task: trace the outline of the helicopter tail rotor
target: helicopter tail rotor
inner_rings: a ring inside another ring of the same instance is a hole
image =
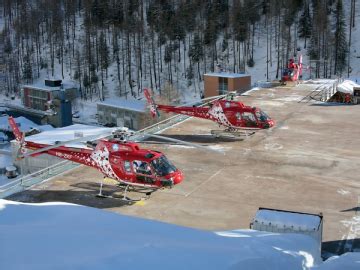
[[[12,130],[16,140],[19,144],[19,148],[16,155],[17,159],[21,158],[21,155],[25,153],[26,149],[25,148],[26,143],[25,142],[25,133],[22,133],[16,123],[14,118],[11,115],[8,119],[9,124]]]
[[[145,88],[144,91],[145,96],[150,107],[150,112],[152,116],[153,117],[158,116],[156,117],[160,117],[160,115],[158,109],[157,110],[157,105],[154,100],[151,94],[149,89]]]
[[[14,134],[15,138],[18,142],[21,142],[23,140],[24,136],[24,135],[20,130],[16,123],[14,118],[11,115],[8,119],[9,124]]]

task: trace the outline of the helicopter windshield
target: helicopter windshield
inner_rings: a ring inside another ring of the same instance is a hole
[[[266,122],[266,121],[270,120],[270,117],[264,112],[260,110],[258,110],[257,112],[256,110],[256,115],[258,119],[262,122]]]
[[[168,174],[176,171],[176,167],[164,156],[160,156],[160,157],[151,161],[151,165],[152,165],[157,175],[162,176],[164,176]]]

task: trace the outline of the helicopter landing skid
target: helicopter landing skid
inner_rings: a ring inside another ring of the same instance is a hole
[[[103,181],[101,181],[100,186],[99,192],[96,196],[96,197],[101,198],[109,198],[123,201],[128,203],[129,204],[135,203],[141,201],[143,201],[149,199],[151,195],[154,190],[150,191],[145,193],[145,196],[139,199],[132,199],[127,196],[127,193],[131,187],[130,185],[125,185],[121,184],[117,185],[119,187],[125,190],[124,191],[122,195],[123,196],[117,197],[119,196],[105,195],[103,192]]]
[[[252,131],[248,132],[249,131],[242,131],[224,130],[211,130],[211,135],[215,136],[217,138],[221,137],[234,138],[241,138],[250,136],[254,134],[256,132]]]

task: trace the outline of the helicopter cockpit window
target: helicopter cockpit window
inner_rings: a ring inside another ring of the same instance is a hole
[[[264,112],[260,110],[258,111],[256,111],[256,117],[262,122],[264,122],[268,120],[269,118],[269,116]]]
[[[249,112],[244,112],[243,114],[243,118],[247,121],[256,121],[256,120],[253,114]]]
[[[130,173],[131,173],[131,165],[130,161],[124,161],[124,166],[125,172]]]
[[[133,162],[133,166],[134,170],[137,174],[141,174],[150,175],[152,174],[151,169],[148,163],[143,161],[135,160]]]
[[[255,117],[253,113],[249,112],[244,112],[242,115],[242,116],[245,121],[247,126],[252,127],[257,125]]]
[[[229,108],[231,104],[229,103],[231,102],[226,102],[225,105],[226,108]]]
[[[151,161],[151,165],[152,165],[157,175],[162,176],[168,175],[168,174],[176,171],[176,167],[164,156],[162,156],[158,158]]]

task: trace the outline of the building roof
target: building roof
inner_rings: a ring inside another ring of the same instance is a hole
[[[22,84],[22,88],[38,89],[39,90],[47,91],[49,92],[62,90],[76,88],[76,85],[73,83],[69,82],[65,82],[63,81],[61,86],[52,87],[48,86],[46,86],[44,81],[40,82],[38,82],[33,84],[23,85]]]
[[[236,73],[220,72],[210,72],[212,73],[207,73],[203,75],[206,76],[214,76],[218,77],[233,78],[249,77],[252,76],[248,74]]]
[[[254,221],[261,223],[270,224],[277,226],[281,228],[288,227],[293,227],[296,229],[300,228],[305,231],[317,231],[321,222],[321,219],[319,215],[304,213],[286,211],[271,209],[261,209],[257,211]]]
[[[122,109],[133,111],[141,112],[145,112],[146,110],[146,103],[144,100],[124,99],[118,98],[116,99],[112,98],[114,99],[109,99],[102,102],[99,102],[96,104],[101,105],[108,106],[110,107]]]

